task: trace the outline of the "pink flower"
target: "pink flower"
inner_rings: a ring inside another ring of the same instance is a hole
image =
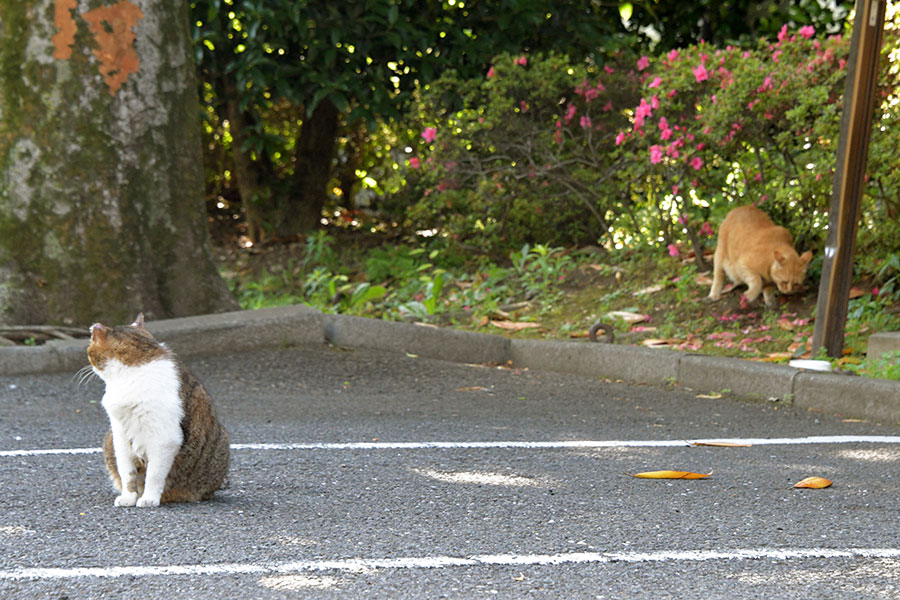
[[[703,166],[703,162],[701,158],[697,156],[696,156],[690,161],[690,165],[696,170],[700,170]]]
[[[602,110],[605,112],[609,112],[613,110],[613,108],[612,101],[608,101],[606,105],[605,104]]]
[[[702,82],[708,80],[708,72],[704,65],[702,64],[696,67],[692,70],[694,75],[697,82]]]
[[[492,66],[488,69],[486,77],[489,78],[490,78],[494,77],[495,73],[494,67]]]
[[[788,36],[788,31],[787,24],[784,24],[778,34],[777,37],[778,40],[781,41],[785,40]]]
[[[635,116],[634,121],[635,127],[641,127],[643,123],[646,118],[651,116],[652,112],[651,106],[642,97],[640,104],[635,110]]]
[[[703,236],[712,237],[714,233],[712,228],[708,221],[704,222],[699,231],[699,234]]]
[[[515,58],[514,64],[522,66],[526,66],[527,64],[527,57],[523,56],[516,59]]]
[[[671,129],[663,129],[660,134],[660,138],[665,141],[670,139],[673,134],[673,130]]]
[[[662,160],[663,154],[663,150],[662,146],[658,145],[651,145],[649,149],[650,151],[650,160],[651,164],[659,164]]]
[[[566,123],[569,123],[574,117],[576,112],[576,108],[573,104],[569,104],[567,107],[566,113],[564,117]]]
[[[660,130],[666,130],[670,128],[670,127],[665,117],[664,116],[660,118],[658,126]]]
[[[414,169],[416,169],[420,168],[420,159],[416,157],[411,157],[409,160],[410,167]]]
[[[800,28],[798,32],[801,36],[807,39],[812,38],[815,34],[815,28],[811,25],[807,25]]]
[[[783,52],[780,50],[776,50],[772,55],[772,61],[778,63],[776,62],[780,62],[780,56]]]
[[[667,54],[667,58],[670,62],[674,62],[678,57],[678,50],[676,49],[672,49],[674,50],[670,50]]]
[[[432,143],[436,138],[436,128],[432,127],[426,127],[421,133],[421,137],[428,143]]]
[[[648,67],[650,63],[649,57],[645,55],[640,58],[637,62],[637,67],[638,71],[642,71]]]
[[[671,257],[676,257],[680,256],[680,253],[678,247],[674,244],[670,244],[666,247],[668,248],[668,252]]]
[[[677,220],[678,224],[682,225],[686,225],[688,223],[689,219],[688,215],[686,214],[682,214]]]
[[[674,195],[678,195],[679,191],[679,187],[675,185],[673,185],[672,188],[672,194]]]
[[[659,108],[659,100],[657,95],[653,95],[651,98],[650,103],[651,108],[655,110]]]
[[[662,82],[661,77],[657,76],[656,76],[653,81],[649,84],[648,88],[655,88],[660,86]]]
[[[626,138],[626,134],[623,130],[623,132],[619,132],[615,139],[615,144],[618,146],[622,144]]]
[[[589,129],[591,126],[591,120],[589,116],[587,115],[582,115],[580,119],[580,126],[584,129]]]
[[[615,72],[615,69],[614,69],[608,65],[605,65],[604,68],[607,74],[611,74]]]

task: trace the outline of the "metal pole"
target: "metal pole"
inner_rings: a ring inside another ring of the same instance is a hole
[[[842,355],[860,202],[863,193],[868,147],[875,102],[874,95],[883,35],[886,2],[882,0],[856,0],[856,14],[851,41],[842,117],[824,261],[817,302],[815,327],[811,347],[813,357],[823,345],[830,357],[838,357]]]

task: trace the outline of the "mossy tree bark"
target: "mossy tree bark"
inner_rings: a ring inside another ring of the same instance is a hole
[[[191,315],[236,307],[210,259],[203,201],[199,110],[189,36],[188,3],[178,0],[0,0],[0,323],[61,323],[85,325],[99,319],[122,322],[142,310],[149,318]]]

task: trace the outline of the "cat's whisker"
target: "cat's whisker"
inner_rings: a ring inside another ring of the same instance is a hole
[[[84,385],[97,375],[90,364],[78,370],[73,376],[73,380],[75,380],[76,384],[80,386]]]

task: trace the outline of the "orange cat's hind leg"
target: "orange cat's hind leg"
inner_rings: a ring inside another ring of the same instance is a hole
[[[713,281],[708,298],[713,301],[718,301],[721,297],[721,292],[724,286],[725,280],[725,274],[721,258],[718,248],[714,256],[714,270]]]

